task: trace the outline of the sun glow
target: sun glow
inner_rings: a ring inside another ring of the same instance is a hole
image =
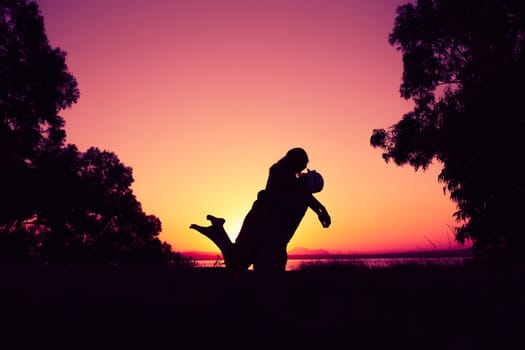
[[[235,240],[239,233],[244,219],[244,214],[233,214],[224,219],[226,219],[226,221],[224,227],[228,235],[232,241],[236,241]]]
[[[207,225],[206,213],[225,218],[225,228],[232,240],[237,237],[243,220],[266,181],[269,167],[292,147],[305,147],[310,157],[309,168],[319,171],[325,179],[325,187],[318,197],[332,217],[332,227],[324,230],[310,210],[290,243],[291,247],[345,251],[362,251],[403,247],[410,249],[429,246],[429,240],[441,247],[448,247],[447,227],[452,224],[455,207],[442,192],[435,168],[425,173],[384,163],[380,151],[371,148],[369,140],[372,129],[391,126],[411,109],[411,104],[398,96],[402,73],[402,55],[388,44],[388,35],[393,27],[397,6],[406,1],[257,1],[130,1],[123,7],[119,1],[39,0],[50,43],[68,52],[67,64],[78,81],[81,94],[78,104],[62,113],[66,121],[67,141],[84,150],[91,146],[115,152],[123,163],[133,168],[133,191],[146,212],[158,217],[162,223],[161,237],[179,251],[218,251],[209,239],[188,228],[191,223]]]

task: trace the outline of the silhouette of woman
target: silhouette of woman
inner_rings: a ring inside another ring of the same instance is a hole
[[[265,189],[260,191],[250,210],[246,216],[236,240],[233,244],[222,226],[226,220],[207,214],[207,219],[211,222],[211,226],[206,227],[194,224],[189,227],[196,230],[212,240],[222,252],[226,267],[237,272],[247,270],[253,263],[254,271],[266,274],[272,274],[285,271],[287,259],[287,246],[309,207],[317,214],[323,227],[328,228],[331,223],[331,219],[325,207],[312,194],[322,190],[324,183],[322,176],[315,171],[302,172],[307,166],[309,160],[304,148],[292,148],[280,160],[271,166]]]

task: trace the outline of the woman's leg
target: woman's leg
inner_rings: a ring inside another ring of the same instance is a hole
[[[232,256],[234,253],[234,246],[229,237],[225,231],[223,225],[225,221],[223,218],[217,218],[211,215],[207,215],[207,220],[211,221],[211,226],[202,226],[195,224],[190,224],[190,229],[194,229],[207,237],[219,248],[223,256],[226,265],[233,260]]]
[[[207,215],[207,219],[211,222],[212,225],[206,227],[194,224],[190,225],[190,228],[199,232],[213,241],[220,250],[223,256],[226,267],[236,272],[241,272],[247,270],[250,265],[251,265],[252,261],[248,259],[248,255],[244,251],[244,247],[232,243],[229,237],[225,231],[223,225],[226,221],[224,219],[215,217],[211,215]]]

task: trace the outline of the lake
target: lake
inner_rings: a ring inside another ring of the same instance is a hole
[[[370,268],[383,268],[395,265],[406,265],[410,264],[425,265],[461,265],[473,258],[469,256],[422,257],[376,257],[358,258],[354,257],[320,258],[316,257],[310,258],[292,258],[288,260],[286,268],[288,271],[297,270],[304,266],[323,264],[350,264],[363,265]],[[224,263],[223,260],[214,260],[196,260],[196,267],[224,267]]]

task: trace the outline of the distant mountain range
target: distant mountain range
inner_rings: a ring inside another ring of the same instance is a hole
[[[311,249],[299,247],[296,247],[288,251],[288,259],[322,259],[331,258],[335,259],[348,258],[356,258],[360,259],[369,258],[408,258],[431,257],[467,257],[473,255],[469,248],[464,249],[420,250],[416,251],[396,252],[372,253],[342,252],[332,252],[322,249]],[[217,252],[183,251],[181,254],[186,257],[189,257],[195,260],[223,260],[222,255]]]

